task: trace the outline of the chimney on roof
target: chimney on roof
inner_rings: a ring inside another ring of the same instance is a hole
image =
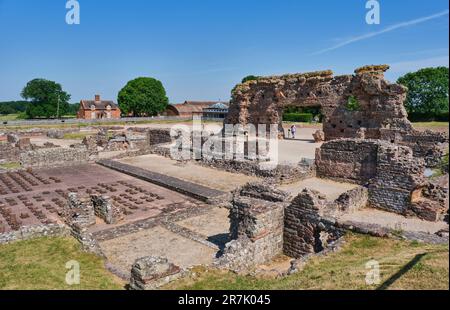
[[[100,102],[101,100],[100,95],[95,95],[95,102]]]

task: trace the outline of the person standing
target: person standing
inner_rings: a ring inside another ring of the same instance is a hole
[[[296,135],[297,129],[295,125],[292,125],[291,128],[292,138],[295,139],[296,139]]]

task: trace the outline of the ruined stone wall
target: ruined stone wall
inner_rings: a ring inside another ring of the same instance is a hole
[[[15,134],[6,134],[7,141],[4,143],[0,142],[0,162],[18,162],[20,159],[20,154],[23,152],[29,151],[37,147],[31,145],[30,138],[21,138]]]
[[[149,145],[151,146],[168,143],[172,142],[172,139],[170,133],[170,129],[148,129],[147,133],[148,141]]]
[[[96,216],[104,220],[106,224],[115,224],[119,222],[124,219],[124,215],[121,209],[116,205],[114,203],[110,197],[94,195],[92,195],[91,198]]]
[[[0,161],[9,162],[18,162],[21,151],[17,148],[8,143],[0,143]]]
[[[32,151],[25,152],[20,154],[20,162],[23,167],[52,167],[74,165],[87,163],[89,160],[89,153],[85,147],[78,147],[74,148],[58,148],[40,149]]]
[[[284,219],[284,240],[283,253],[291,257],[300,258],[309,254],[321,252],[331,243],[340,238],[344,232],[334,226],[334,221],[327,219],[324,215],[327,208],[333,208],[333,205],[328,205],[327,200],[316,191],[306,189],[301,193],[286,207]]]
[[[377,158],[379,142],[374,141],[347,139],[341,139],[324,143],[321,148],[317,149],[316,154],[316,173],[318,177],[328,178],[362,184],[366,183],[375,177],[377,173]]]
[[[154,257],[146,257],[136,260],[132,267],[129,289],[132,290],[155,290],[179,278],[183,275],[183,271],[180,267],[169,262],[166,258],[158,257]]]
[[[371,206],[402,214],[406,214],[410,206],[413,199],[413,192],[425,185],[425,181],[424,172],[425,166],[424,162],[414,158],[411,149],[406,147],[399,147],[392,144],[380,144],[377,155],[377,175],[371,182],[369,186],[369,201]]]
[[[6,244],[14,242],[21,241],[29,240],[44,237],[66,237],[70,236],[70,229],[66,225],[54,224],[47,225],[41,225],[21,227],[17,230],[12,231],[7,233],[0,233],[0,244]]]
[[[280,164],[272,169],[264,169],[264,163],[256,160],[246,160],[242,161],[232,160],[220,160],[203,158],[203,160],[196,162],[204,166],[220,169],[228,172],[245,174],[246,175],[260,177],[268,180],[271,182],[279,184],[287,184],[306,179],[315,176],[315,167],[312,163],[306,162],[301,162],[297,164]]]
[[[92,234],[88,232],[88,228],[96,224],[94,205],[93,200],[89,197],[80,197],[75,193],[69,193],[67,203],[63,212],[63,217],[70,229],[71,236],[75,238],[82,246],[82,250],[104,257],[104,255],[97,241]]]
[[[405,215],[415,215],[423,219],[435,221],[441,218],[446,211],[444,195],[428,195],[425,189],[430,188],[429,181],[425,177],[425,163],[424,159],[414,157],[412,149],[405,146],[400,146],[383,140],[366,140],[342,139],[324,143],[321,149],[317,149],[316,160],[316,170],[319,177],[335,179],[342,181],[359,183],[368,187],[368,203],[373,207]]]
[[[448,148],[448,141],[449,143],[448,135],[444,133],[437,133],[428,130],[423,132],[416,131],[408,132],[404,132],[390,129],[388,130],[381,130],[381,138],[396,144],[409,147],[413,150],[414,156],[423,158],[428,167],[434,167],[438,164]]]
[[[230,237],[234,240],[227,244],[223,254],[219,259],[218,265],[235,271],[250,269],[256,265],[264,263],[282,253],[283,243],[284,200],[286,196],[283,192],[275,190],[270,186],[262,184],[249,184],[236,192],[230,212]],[[259,199],[255,198],[257,195]]]
[[[333,76],[332,71],[324,71],[301,74],[265,77],[238,85],[233,91],[230,109],[224,124],[279,124],[280,136],[284,135],[282,128],[282,118],[284,109],[289,106],[306,107],[320,107],[324,116],[323,123],[324,134],[326,141],[343,138],[382,139],[394,142],[401,142],[406,145],[411,146],[418,142],[423,141],[423,135],[414,130],[407,118],[407,113],[404,104],[407,94],[407,89],[401,85],[389,83],[384,77],[384,73],[390,66],[382,65],[380,66],[367,66],[355,70],[355,75]],[[428,153],[434,148],[435,142],[442,139],[441,134],[428,133],[425,138],[428,142],[413,148],[416,157],[422,157]],[[352,97],[356,99],[358,103],[357,109],[350,109],[347,104]]]

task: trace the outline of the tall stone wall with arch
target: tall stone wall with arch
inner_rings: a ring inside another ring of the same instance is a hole
[[[303,107],[320,107],[324,116],[323,121],[323,130],[327,141],[343,138],[374,139],[380,139],[414,148],[416,157],[429,157],[430,165],[435,164],[436,158],[442,156],[443,148],[440,144],[448,143],[448,137],[439,133],[426,133],[427,144],[417,148],[417,143],[423,140],[424,134],[415,130],[407,117],[407,112],[404,106],[407,94],[407,88],[398,84],[393,84],[385,79],[384,72],[390,69],[388,65],[373,65],[356,69],[353,75],[334,76],[332,71],[322,71],[307,73],[265,77],[237,85],[233,91],[230,109],[224,124],[279,124],[280,136],[285,136],[282,128],[283,112],[285,108],[290,106]],[[356,99],[358,104],[357,108],[349,109],[348,102],[351,97]]]

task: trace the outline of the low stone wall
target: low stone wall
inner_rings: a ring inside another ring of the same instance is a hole
[[[151,146],[168,143],[172,142],[172,139],[170,134],[171,130],[169,129],[148,129],[147,132],[148,142],[150,146]]]
[[[325,143],[316,153],[316,170],[319,177],[335,179],[348,182],[363,184],[368,187],[368,203],[373,207],[404,215],[415,215],[422,219],[434,221],[441,219],[448,209],[444,199],[431,195],[427,195],[424,189],[428,188],[430,181],[425,178],[425,160],[416,156],[411,148],[394,144],[387,141],[375,140],[342,139]]]
[[[435,132],[428,130],[423,132],[415,130],[409,132],[405,132],[383,129],[381,131],[381,138],[396,144],[409,147],[413,150],[414,157],[424,159],[427,166],[430,167],[434,167],[439,164],[440,160],[444,154],[446,148],[448,148],[449,138],[447,134]]]
[[[80,197],[75,193],[69,193],[67,203],[64,210],[64,218],[66,222],[70,225],[77,225],[81,227],[87,227],[95,225],[96,221],[93,201],[92,201],[90,197]]]
[[[0,143],[0,161],[9,162],[18,162],[20,158],[20,155],[21,151],[17,148],[11,146],[11,144],[7,143]]]
[[[105,257],[97,241],[92,234],[88,232],[88,228],[96,224],[96,221],[93,200],[89,197],[81,197],[80,199],[76,193],[69,193],[66,207],[65,207],[63,216],[67,224],[70,228],[70,233],[75,239],[81,243],[83,250],[97,255],[103,257]]]
[[[356,188],[348,191],[339,196],[339,197],[334,203],[339,211],[347,213],[352,213],[361,209],[368,206],[369,200],[369,192],[367,188],[362,186],[359,186]]]
[[[19,241],[24,241],[44,237],[67,237],[71,235],[70,228],[65,225],[53,224],[48,225],[41,225],[21,227],[20,229],[6,233],[0,234],[0,244],[6,244]]]
[[[230,218],[230,236],[234,240],[227,244],[221,256],[216,263],[219,267],[237,271],[246,270],[272,259],[276,256],[282,253],[283,245],[283,235],[284,201],[285,195],[267,185],[262,184],[258,191],[257,184],[249,184],[235,192],[229,218]],[[254,198],[251,197],[257,192],[261,193],[263,198],[267,198],[271,201]]]
[[[264,166],[265,163],[254,160],[246,160],[242,161],[232,160],[219,160],[202,158],[204,159],[196,162],[204,166],[216,168],[233,173],[238,173],[267,179],[268,181],[280,184],[287,184],[292,183],[316,176],[315,175],[315,168],[313,164],[305,161],[297,164],[280,164],[272,169],[265,169]]]
[[[146,257],[136,260],[132,267],[131,274],[131,278],[129,288],[131,290],[155,290],[179,278],[183,275],[183,270],[179,267],[170,262],[165,258],[151,256],[153,257]]]
[[[115,224],[119,222],[124,219],[124,215],[121,209],[117,206],[114,203],[109,197],[92,195],[91,198],[94,207],[95,215],[100,218],[104,220],[106,224]]]
[[[313,253],[317,253],[323,251],[328,245],[341,237],[345,232],[334,226],[334,219],[327,219],[325,216],[328,207],[327,200],[319,193],[312,190],[306,189],[297,196],[285,210],[284,223],[284,240],[283,253],[291,257],[298,258]]]
[[[75,148],[55,148],[43,149],[21,153],[20,156],[20,162],[22,166],[26,168],[31,167],[50,167],[65,166],[83,164],[89,162],[89,153],[85,147],[77,147]]]

